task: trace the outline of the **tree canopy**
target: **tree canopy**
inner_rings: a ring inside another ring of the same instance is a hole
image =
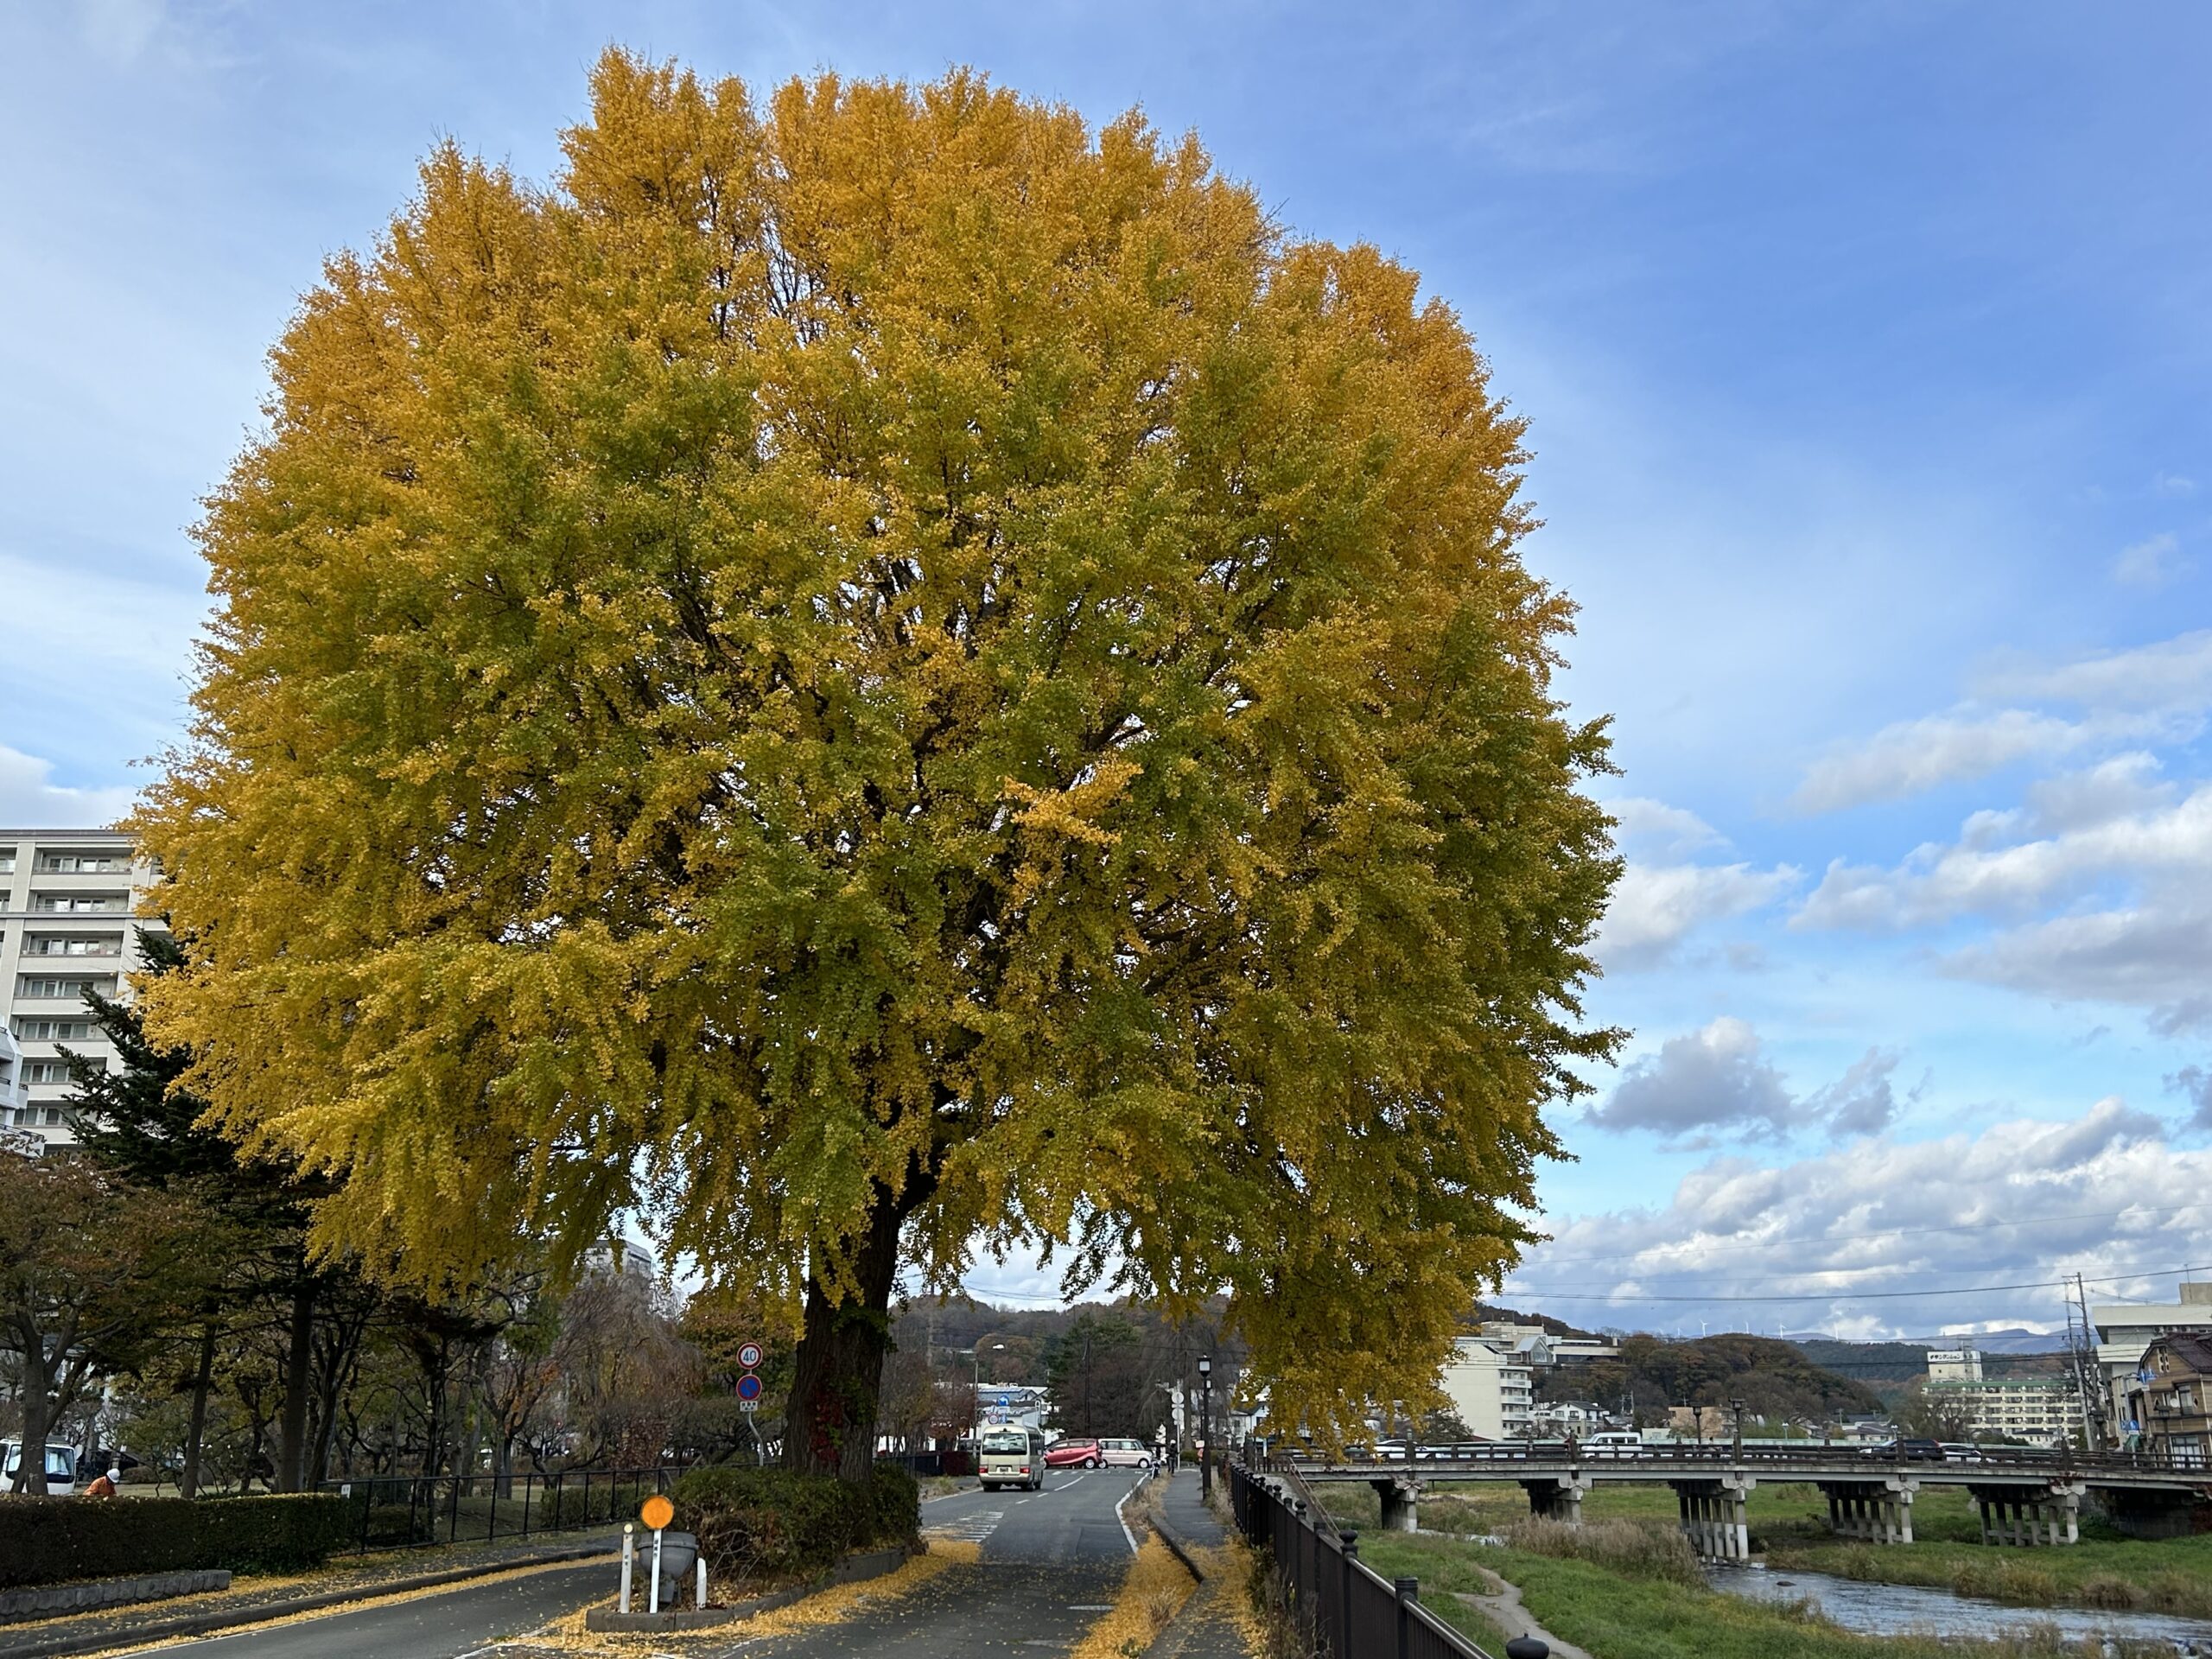
[[[1389,258],[1290,235],[1190,138],[1170,143],[1131,114],[1101,128],[960,72],[924,86],[819,78],[754,94],[610,51],[554,181],[537,187],[443,145],[378,246],[334,258],[275,350],[267,428],[213,496],[200,535],[219,603],[194,696],[198,721],[137,821],[194,960],[148,988],[149,1033],[196,1056],[190,1078],[231,1133],[334,1179],[318,1236],[404,1274],[462,1271],[520,1226],[582,1248],[628,1206],[714,1279],[806,1308],[794,1408],[832,1463],[873,1386],[893,1275],[950,1285],[976,1253],[1059,1251],[1073,1287],[1105,1280],[1185,1308],[1222,1292],[1279,1408],[1321,1421],[1437,1362],[1469,1303],[1515,1259],[1536,1160],[1558,1149],[1541,1116],[1617,1039],[1582,1018],[1586,945],[1618,867],[1584,779],[1607,766],[1604,726],[1569,720],[1550,684],[1572,607],[1520,562],[1522,437],[1460,321]]]

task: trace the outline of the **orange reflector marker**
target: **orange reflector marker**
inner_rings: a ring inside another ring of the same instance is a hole
[[[648,1529],[658,1531],[666,1529],[674,1518],[674,1506],[667,1496],[657,1494],[645,1501],[640,1511],[640,1520]]]

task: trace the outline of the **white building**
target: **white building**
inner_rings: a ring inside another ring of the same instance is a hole
[[[150,924],[134,917],[138,901],[153,880],[152,866],[136,855],[130,838],[118,832],[95,830],[0,830],[0,1011],[19,1056],[14,1065],[18,1096],[0,1105],[0,1131],[16,1130],[38,1138],[39,1148],[74,1140],[63,1103],[72,1092],[60,1052],[63,1047],[114,1066],[111,1047],[93,1020],[84,999],[88,989],[109,996],[128,995],[128,978],[142,963],[136,929]]]
[[[1952,1407],[1965,1421],[1969,1435],[2022,1441],[2037,1446],[2055,1446],[2082,1441],[2084,1437],[2084,1415],[2079,1393],[2071,1378],[2061,1376],[2034,1376],[1975,1379],[1936,1377],[1931,1371],[1925,1390],[1928,1401]]]
[[[2107,1444],[2119,1444],[2126,1431],[2121,1427],[2128,1419],[2127,1394],[2136,1383],[2144,1355],[2152,1341],[2165,1334],[2212,1334],[2212,1281],[2181,1283],[2176,1304],[2104,1303],[2089,1305],[2089,1321],[2095,1333],[2097,1362],[2104,1390]]]
[[[1970,1347],[1954,1350],[1931,1350],[1926,1355],[1927,1374],[1929,1382],[1980,1382],[1983,1380],[1982,1356],[1979,1351]]]
[[[1440,1382],[1459,1419],[1478,1438],[1495,1440],[1526,1437],[1531,1431],[1535,1369],[1539,1363],[1548,1364],[1551,1357],[1540,1341],[1532,1346],[1503,1339],[1474,1335],[1456,1339],[1454,1354],[1445,1368]]]

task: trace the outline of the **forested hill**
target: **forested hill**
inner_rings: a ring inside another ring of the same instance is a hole
[[[1613,1409],[1630,1402],[1641,1411],[1659,1411],[1671,1405],[1722,1405],[1740,1398],[1750,1414],[1767,1420],[1816,1422],[1842,1416],[1881,1412],[1883,1403],[1869,1388],[1814,1363],[1789,1342],[1740,1333],[1723,1333],[1694,1339],[1671,1340],[1640,1334],[1622,1338],[1620,1359],[1560,1366],[1540,1375],[1538,1397],[1548,1400],[1588,1400]]]

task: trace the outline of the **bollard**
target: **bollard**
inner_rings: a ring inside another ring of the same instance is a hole
[[[708,1595],[708,1570],[703,1551],[696,1556],[696,1609],[704,1611],[707,1605]]]
[[[634,1523],[624,1524],[620,1568],[620,1611],[626,1615],[632,1611],[632,1592],[634,1549]]]
[[[647,1612],[657,1615],[660,1610],[659,1604],[661,1579],[662,1530],[656,1527],[653,1535],[653,1546]]]
[[[1404,1577],[1393,1580],[1397,1605],[1395,1621],[1397,1659],[1410,1659],[1413,1621],[1408,1611],[1409,1606],[1418,1601],[1418,1578]]]

